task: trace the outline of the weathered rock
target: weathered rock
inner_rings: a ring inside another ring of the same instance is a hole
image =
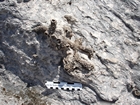
[[[1,0],[0,3],[0,95],[0,103],[3,105],[33,105],[56,105],[60,104],[73,105],[111,105],[130,104],[139,105],[140,81],[139,83],[140,53],[140,29],[139,31],[140,23],[140,0],[122,0],[118,1],[114,0],[90,0],[82,1],[69,0],[71,1],[63,0]],[[45,80],[54,81],[79,82],[83,84],[83,91],[78,91],[49,90],[44,86]],[[39,26],[41,28],[35,28],[35,26]],[[53,19],[53,21],[49,21]]]

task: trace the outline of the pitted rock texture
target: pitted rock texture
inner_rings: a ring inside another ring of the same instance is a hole
[[[0,104],[5,105],[62,105],[60,104],[69,105],[140,105],[140,79],[140,35],[140,0],[88,0],[84,1],[72,0],[0,0]],[[52,81],[79,82],[83,84],[83,91],[48,90],[44,85],[46,80]],[[39,31],[36,31],[35,27],[40,27]],[[52,22],[57,25],[49,24]]]

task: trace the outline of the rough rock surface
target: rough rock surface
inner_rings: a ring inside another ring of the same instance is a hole
[[[140,103],[140,25],[140,0],[0,0],[0,101],[1,105],[139,105]],[[46,80],[51,81],[79,82],[84,86],[82,91],[49,90],[44,85]],[[56,26],[51,24],[52,19],[56,21]]]

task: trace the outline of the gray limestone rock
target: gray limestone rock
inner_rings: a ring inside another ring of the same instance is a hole
[[[140,91],[140,13],[140,0],[85,0],[78,1],[74,0],[0,0],[0,104],[5,105],[62,105],[60,104],[69,105],[139,105]],[[44,85],[46,81],[62,81],[74,83],[75,82],[80,82],[83,86],[83,91],[77,91],[53,90],[47,89]]]

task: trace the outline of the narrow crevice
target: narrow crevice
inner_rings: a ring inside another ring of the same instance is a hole
[[[121,16],[119,14],[112,10],[110,10],[116,17],[120,19],[125,26],[132,32],[134,32],[134,28],[129,24],[123,20]]]

